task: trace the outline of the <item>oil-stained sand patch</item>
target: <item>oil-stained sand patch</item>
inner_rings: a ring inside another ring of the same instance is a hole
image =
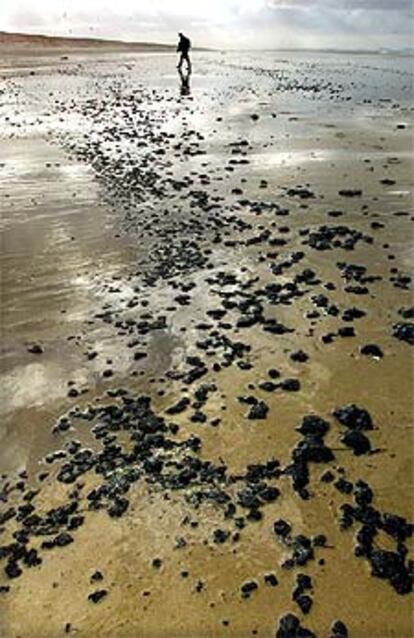
[[[97,63],[92,59],[6,79],[2,145],[12,150],[2,167],[1,206],[5,213],[5,354],[2,361],[6,401],[2,456],[1,561],[1,631],[6,636],[302,636],[354,636],[411,636],[412,443],[411,350],[414,329],[410,284],[412,219],[410,74],[371,65],[369,74],[354,61],[354,85],[349,84],[335,58],[330,66],[298,60],[273,62],[232,59],[218,65],[214,55],[201,56],[190,96],[181,96],[174,77],[159,71],[166,59],[126,56]]]

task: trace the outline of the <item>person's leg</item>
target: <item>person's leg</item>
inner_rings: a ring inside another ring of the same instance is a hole
[[[187,52],[186,59],[188,72],[191,73],[192,69],[191,61],[188,53]]]
[[[183,53],[181,53],[179,62],[177,67],[180,71],[181,69],[183,64],[184,58],[184,57]]]

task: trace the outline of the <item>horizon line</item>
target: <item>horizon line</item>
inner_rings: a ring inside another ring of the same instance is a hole
[[[251,52],[258,51],[269,52],[273,51],[290,52],[300,51],[309,52],[358,53],[366,54],[371,53],[394,53],[403,52],[407,54],[414,54],[414,46],[410,47],[394,47],[386,46],[373,49],[353,48],[315,47],[286,46],[278,47],[247,47],[235,48],[204,46],[194,46],[195,50],[203,51],[228,52]],[[0,35],[34,38],[42,38],[54,40],[86,41],[107,44],[112,44],[128,46],[156,46],[168,48],[175,48],[175,44],[168,42],[161,42],[117,39],[114,37],[98,36],[66,35],[50,35],[46,33],[33,33],[13,31],[0,30]]]

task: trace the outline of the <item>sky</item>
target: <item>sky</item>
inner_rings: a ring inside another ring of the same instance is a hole
[[[356,49],[399,48],[414,47],[414,0],[115,0],[11,0],[0,0],[0,30],[51,35],[113,38],[127,40],[175,43],[178,30],[188,34],[195,45],[222,48],[333,48]]]

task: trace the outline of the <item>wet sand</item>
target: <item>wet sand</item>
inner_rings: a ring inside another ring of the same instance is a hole
[[[1,355],[0,498],[0,635],[9,638],[177,636],[345,636],[340,620],[353,638],[412,636],[412,386],[413,302],[411,290],[413,198],[412,73],[408,58],[290,54],[195,53],[195,71],[187,88],[174,73],[175,55],[75,53],[62,60],[58,56],[18,57],[0,62],[0,162],[2,351]],[[296,623],[314,633],[297,634]]]

